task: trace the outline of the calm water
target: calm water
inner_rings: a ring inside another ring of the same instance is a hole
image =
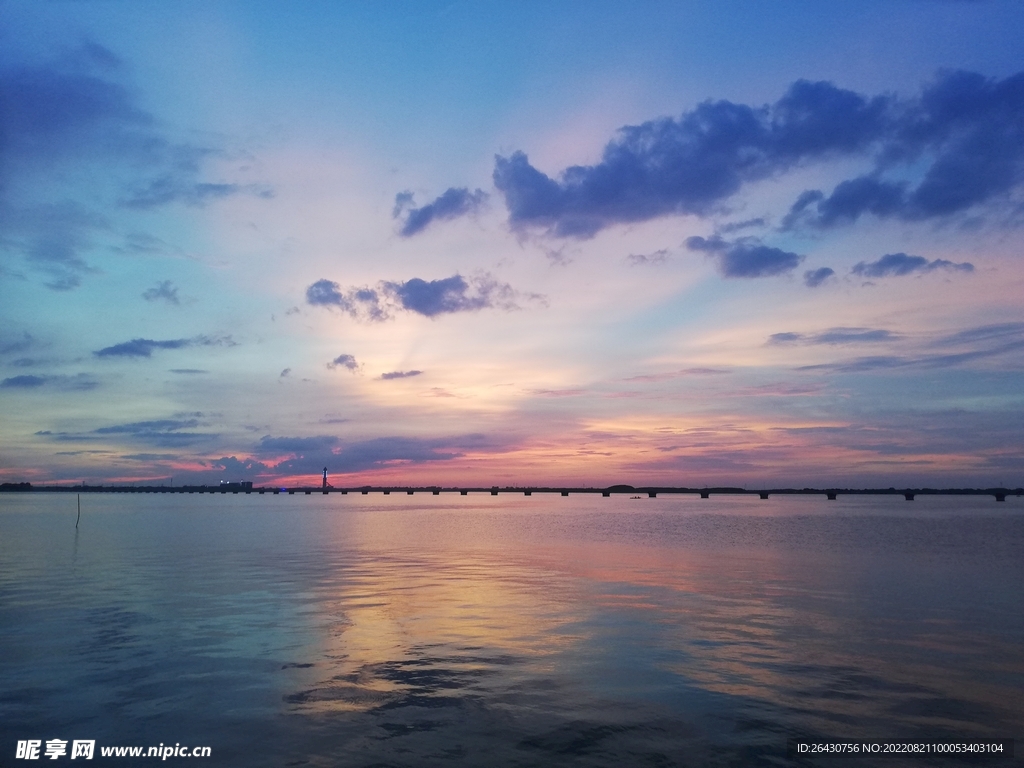
[[[856,499],[691,497],[647,499],[541,496],[82,496],[82,525],[75,531],[75,496],[3,494],[0,498],[0,765],[29,764],[14,758],[17,739],[95,739],[98,745],[208,745],[213,758],[167,762],[227,766],[551,766],[791,765],[784,748],[790,736],[853,739],[1024,738],[1024,500],[981,498]],[[821,765],[854,766],[868,761],[827,760]],[[154,762],[108,759],[116,766]]]

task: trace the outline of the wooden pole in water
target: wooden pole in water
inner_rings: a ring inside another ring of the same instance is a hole
[[[78,512],[78,516],[76,520],[76,529],[77,529],[79,525],[81,509],[80,506],[80,494],[77,495]]]

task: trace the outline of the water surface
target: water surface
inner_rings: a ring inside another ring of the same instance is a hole
[[[1014,496],[999,504],[989,497],[845,498],[830,503],[819,497],[605,498],[590,496],[434,496],[82,495],[82,524],[75,530],[75,496],[63,494],[0,495],[0,765],[13,764],[17,739],[95,739],[98,745],[208,744],[217,766],[630,766],[807,764],[785,758],[786,738],[939,740],[1011,738],[1024,736],[1024,503]],[[846,759],[828,766],[872,764]]]

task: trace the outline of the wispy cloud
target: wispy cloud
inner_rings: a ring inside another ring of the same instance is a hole
[[[396,195],[393,218],[403,218],[400,234],[404,237],[409,237],[422,231],[434,221],[449,220],[474,213],[487,201],[488,195],[480,189],[471,192],[468,188],[450,188],[432,202],[418,208],[413,206],[413,193],[406,191]]]
[[[625,382],[657,382],[680,378],[681,377],[698,376],[721,375],[730,373],[729,369],[702,367],[695,367],[669,372],[634,376],[624,379]]]
[[[811,288],[817,288],[835,275],[835,271],[831,268],[827,267],[823,267],[815,270],[809,270],[804,273],[804,281],[807,286]]]
[[[407,371],[395,371],[383,373],[379,378],[384,381],[391,380],[414,377],[421,375],[423,372],[419,370],[411,370]]]
[[[879,277],[902,276],[914,273],[929,272],[939,269],[950,271],[970,272],[974,271],[974,266],[968,262],[956,263],[942,259],[937,259],[930,261],[923,257],[910,255],[901,252],[885,255],[873,262],[860,262],[852,268],[852,273],[864,277]]]
[[[180,301],[178,293],[178,288],[173,285],[172,281],[168,280],[164,280],[158,282],[155,286],[150,288],[143,292],[142,297],[146,300],[151,302],[155,301],[162,300],[174,305],[179,305]]]
[[[113,345],[93,352],[94,356],[102,358],[118,357],[139,358],[150,358],[154,350],[169,350],[200,346],[237,346],[230,336],[218,337],[212,337],[201,335],[192,338],[167,340],[155,340],[139,338]]]
[[[255,448],[255,454],[272,466],[276,473],[318,473],[326,465],[331,473],[347,473],[398,465],[449,461],[463,456],[466,450],[487,448],[491,443],[485,436],[476,434],[428,439],[393,436],[343,443],[337,436],[325,435],[309,437],[263,437]]]
[[[73,376],[63,375],[22,375],[3,379],[0,383],[0,388],[11,389],[33,390],[86,391],[94,389],[99,386],[99,382],[89,374],[82,373]]]
[[[224,158],[223,148],[176,140],[140,104],[135,92],[126,85],[126,69],[114,53],[93,42],[85,42],[71,55],[65,54],[46,63],[16,66],[0,64],[0,89],[5,107],[0,112],[0,165],[4,177],[0,189],[0,224],[5,234],[0,254],[20,256],[34,270],[49,276],[46,285],[54,290],[70,290],[80,285],[82,277],[95,271],[85,256],[96,238],[110,229],[109,219],[96,211],[104,205],[151,208],[179,202],[195,205],[243,192],[266,195],[271,190],[204,178],[210,160]],[[88,192],[65,186],[61,201],[33,201],[10,195],[11,189],[22,189],[38,179],[82,168],[99,169],[107,183],[100,188],[91,185]]]
[[[836,327],[814,334],[804,334],[792,332],[775,333],[770,336],[767,343],[772,345],[795,344],[813,344],[836,345],[890,342],[900,339],[899,335],[885,329],[876,329],[857,327]]]

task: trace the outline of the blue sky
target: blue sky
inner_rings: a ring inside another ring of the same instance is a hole
[[[638,8],[614,3],[4,3],[0,33],[0,377],[0,472],[4,480],[114,482],[299,481],[327,466],[336,482],[956,485],[1019,484],[1022,466],[1024,139],[1024,8],[1018,3],[921,1],[892,3],[650,3]]]

